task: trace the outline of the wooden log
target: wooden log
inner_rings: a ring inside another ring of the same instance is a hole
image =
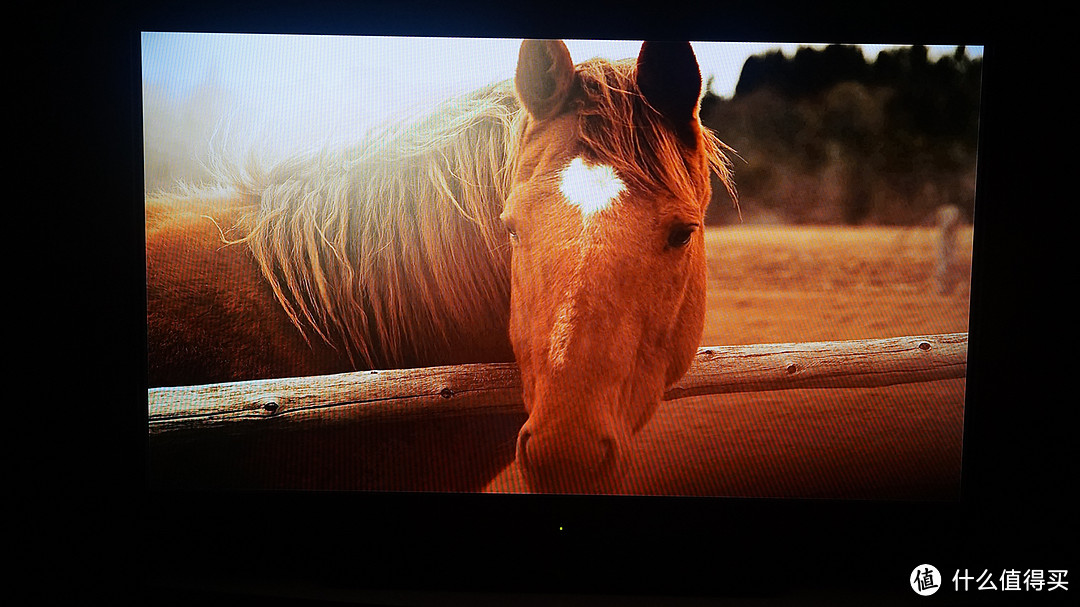
[[[411,417],[523,411],[520,377],[515,363],[496,363],[410,369],[355,372],[324,376],[262,380],[184,387],[148,389],[150,431],[151,435],[175,430],[227,426],[243,433],[254,423],[337,424],[365,420],[399,420]],[[809,343],[748,345],[700,348],[686,376],[665,392],[664,400],[703,395],[805,388],[861,388],[966,377],[968,333],[940,335]]]
[[[806,388],[864,388],[965,377],[967,362],[967,333],[941,335],[827,342],[700,348],[692,367],[682,379],[666,391],[665,400],[701,395]]]

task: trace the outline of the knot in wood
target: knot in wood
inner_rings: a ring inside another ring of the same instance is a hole
[[[928,342],[919,342],[918,348],[921,350],[926,351],[931,349],[931,344]]]
[[[786,370],[787,374],[792,374],[796,373],[799,369],[797,364],[795,363],[791,363],[787,365]]]
[[[272,415],[278,410],[279,404],[275,401],[271,400],[263,404],[263,409]]]
[[[448,399],[452,397],[455,393],[449,388],[443,388],[440,393],[441,396]]]

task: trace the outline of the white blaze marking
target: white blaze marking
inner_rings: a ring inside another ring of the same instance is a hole
[[[569,287],[559,311],[551,333],[549,351],[551,363],[555,367],[563,367],[573,327],[578,315],[577,298],[584,282],[584,272],[589,244],[597,233],[597,226],[589,221],[594,215],[610,207],[625,189],[625,185],[611,166],[605,165],[587,166],[582,158],[577,157],[561,172],[559,189],[569,204],[581,212],[583,220],[583,230],[578,238],[579,254]]]
[[[582,158],[577,157],[561,172],[560,191],[571,205],[577,207],[586,218],[609,207],[612,203],[625,189],[625,185],[611,166],[605,165],[587,166]]]
[[[569,344],[570,332],[574,319],[577,315],[573,300],[571,298],[562,305],[552,331],[550,345],[550,359],[553,367],[557,368],[562,367],[565,363],[566,351]]]

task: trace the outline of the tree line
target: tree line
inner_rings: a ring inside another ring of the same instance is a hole
[[[857,46],[831,45],[823,49],[801,48],[790,58],[778,51],[751,57],[745,62],[734,94],[729,100],[707,91],[701,106],[702,121],[736,151],[735,167],[742,221],[757,222],[908,225],[923,222],[938,207],[946,203],[959,207],[969,221],[973,210],[982,59],[969,57],[962,45],[953,54],[930,60],[926,47],[916,46],[881,52],[870,62]],[[721,187],[716,192],[708,219],[716,224],[741,221]]]

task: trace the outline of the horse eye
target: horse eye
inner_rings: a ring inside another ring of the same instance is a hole
[[[669,233],[667,243],[668,247],[673,248],[680,248],[686,245],[690,240],[697,226],[696,224],[681,224],[673,227]]]
[[[505,211],[498,217],[507,231],[511,240],[516,243],[519,237],[512,217]]]

